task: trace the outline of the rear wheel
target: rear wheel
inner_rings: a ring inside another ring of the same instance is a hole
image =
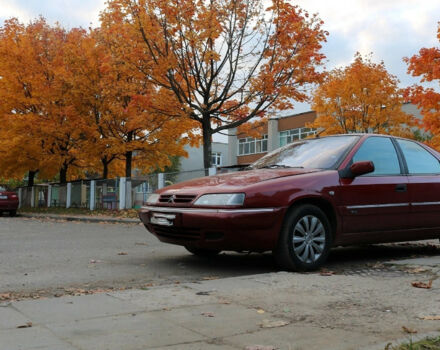
[[[331,244],[331,227],[328,219],[324,212],[316,206],[307,204],[296,207],[289,211],[283,225],[278,242],[277,246],[273,253],[277,263],[282,268],[288,270],[295,270],[308,271],[317,269],[324,263],[328,256]]]
[[[16,210],[13,210],[9,211],[9,216],[12,217],[16,216]]]
[[[210,249],[204,249],[185,246],[186,249],[191,253],[197,256],[206,257],[214,256],[218,255],[221,251],[220,250]]]

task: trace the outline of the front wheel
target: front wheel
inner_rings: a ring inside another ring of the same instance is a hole
[[[288,270],[295,270],[308,271],[317,269],[324,263],[328,256],[331,244],[331,227],[328,219],[324,212],[319,208],[313,205],[306,204],[297,207],[289,211],[282,227],[277,245],[273,252],[277,264],[282,268]]]
[[[197,256],[205,257],[209,257],[218,255],[221,251],[220,250],[208,249],[195,248],[193,247],[185,246],[186,250],[193,254]]]

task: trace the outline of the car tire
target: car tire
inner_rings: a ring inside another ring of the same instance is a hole
[[[194,255],[202,257],[210,257],[218,255],[221,251],[222,250],[208,249],[195,248],[193,247],[185,246],[185,249]]]
[[[16,215],[16,210],[12,210],[10,211],[9,212],[9,216],[11,217],[15,217]]]
[[[309,271],[318,269],[326,260],[330,250],[332,239],[331,226],[327,217],[321,209],[313,205],[306,204],[291,208],[287,214],[282,227],[276,248],[273,252],[277,264],[283,269],[293,271]]]

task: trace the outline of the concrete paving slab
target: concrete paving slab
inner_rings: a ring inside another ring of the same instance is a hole
[[[20,329],[0,330],[0,349],[9,350],[77,350],[79,349],[53,335],[50,331],[40,326],[32,326],[34,327]]]
[[[241,349],[251,345],[257,345],[273,346],[277,349],[282,350],[358,350],[361,344],[373,343],[376,340],[372,337],[368,338],[363,334],[336,329],[325,329],[317,327],[304,326],[295,324],[282,327],[262,330],[249,334],[242,334],[227,338],[227,342]]]
[[[222,304],[212,304],[178,309],[174,309],[161,315],[163,317],[183,327],[187,328],[211,338],[220,338],[242,333],[257,331],[264,319],[273,319],[269,313],[259,314],[256,309],[251,309],[235,304],[226,305]]]
[[[9,329],[16,329],[17,326],[24,325],[28,322],[32,321],[31,320],[12,308],[11,306],[7,307],[1,307],[0,310],[0,330]]]
[[[186,344],[181,344],[163,347],[158,348],[154,348],[154,350],[235,350],[239,349],[241,350],[244,348],[240,347],[241,348],[234,347],[230,345],[226,345],[223,341],[219,339],[218,343],[214,344],[205,342],[198,342]]]
[[[385,262],[385,264],[390,265],[411,265],[424,266],[439,267],[440,269],[440,256],[431,256],[433,257],[418,258],[412,259],[408,259],[392,261]]]
[[[141,311],[141,307],[127,301],[121,300],[105,294],[101,293],[100,294],[88,295],[77,297],[66,297],[37,300],[28,300],[15,303],[14,307],[26,316],[38,323],[48,324],[55,323],[61,323],[113,315]]]
[[[143,350],[148,348],[200,341],[207,338],[190,330],[182,327],[161,317],[160,313],[140,313],[142,314],[123,315],[92,319],[73,322],[69,323],[48,325],[48,328],[57,336],[68,341],[81,349],[94,350]]]
[[[132,290],[113,292],[107,294],[122,300],[125,300],[140,306],[143,310],[148,311],[160,310],[193,305],[200,305],[213,303],[219,300],[216,297],[208,295],[198,294],[198,291],[184,286],[163,286],[159,287],[154,287],[147,290]]]

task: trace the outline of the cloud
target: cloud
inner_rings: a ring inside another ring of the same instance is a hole
[[[12,17],[16,17],[20,19],[22,21],[27,22],[32,19],[32,15],[23,8],[23,7],[8,0],[0,0],[0,6],[1,10],[0,19],[0,23],[4,21],[4,20]]]
[[[0,0],[0,8],[2,8],[1,20],[14,16],[19,18],[19,20],[25,23],[41,15],[47,19],[49,23],[53,23],[57,22],[61,23],[63,27],[70,28],[80,26],[87,27],[91,24],[95,26],[99,25],[99,12],[103,10],[105,6],[105,0],[38,0]],[[5,7],[9,11],[2,11]]]

